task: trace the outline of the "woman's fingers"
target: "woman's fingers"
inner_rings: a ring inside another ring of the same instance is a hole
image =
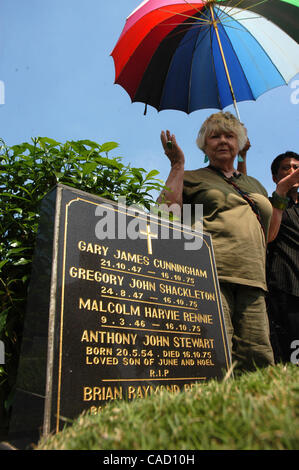
[[[165,151],[173,149],[172,148],[172,144],[169,143],[172,142],[173,142],[174,135],[171,135],[170,131],[168,130],[167,129],[166,134],[163,130],[161,133],[161,140],[163,147]]]
[[[181,149],[178,145],[174,134],[171,134],[169,130],[166,130],[166,132],[162,131],[161,134],[161,141],[166,155],[169,159],[171,163],[172,166],[176,164],[184,165],[184,161],[185,161],[184,155]]]

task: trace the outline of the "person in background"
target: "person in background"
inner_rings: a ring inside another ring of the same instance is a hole
[[[274,365],[274,358],[269,336],[269,325],[265,300],[265,294],[267,289],[265,268],[266,248],[269,235],[272,207],[265,189],[258,180],[234,169],[235,158],[248,144],[247,130],[231,113],[220,112],[212,115],[204,122],[198,134],[197,145],[205,154],[209,162],[208,166],[191,171],[185,171],[185,157],[174,136],[168,131],[160,133],[164,151],[170,162],[171,168],[165,189],[158,198],[158,202],[181,207],[185,204],[203,204],[203,230],[211,234],[220,288],[227,334],[233,362],[236,362],[239,370],[253,370],[257,367]],[[193,227],[198,222],[193,219]]]
[[[274,158],[271,167],[272,177],[277,187],[270,200],[273,206],[273,217],[272,226],[274,227],[273,240],[268,246],[267,255],[267,281],[269,292],[267,298],[267,303],[271,335],[271,341],[276,362],[289,362],[294,348],[299,346],[299,199],[298,195],[299,179],[299,155],[294,152],[288,151]]]

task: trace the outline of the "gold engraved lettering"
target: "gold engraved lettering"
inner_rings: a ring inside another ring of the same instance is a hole
[[[86,365],[118,365],[119,361],[118,362],[118,358],[114,357],[106,357],[93,356],[91,357],[87,355],[85,361]]]
[[[116,252],[117,253],[113,255],[115,259],[130,261],[139,264],[149,265],[149,258],[146,256],[141,255],[136,253],[132,254],[132,253],[117,249]]]
[[[170,344],[169,338],[168,336],[152,335],[145,335],[145,340],[144,338],[143,344],[147,346],[147,345],[156,346],[169,346]]]
[[[179,351],[171,350],[163,350],[163,357],[173,357],[171,358],[177,357],[175,358],[180,357],[180,353]]]
[[[122,399],[123,397],[123,391],[121,386],[119,387],[89,387],[85,386],[84,388],[83,386],[83,401],[92,401],[113,400]]]
[[[167,391],[174,394],[180,392],[180,389],[178,385],[160,385],[156,387],[152,386],[129,386],[128,389],[127,393],[128,399],[143,398],[144,398],[151,395],[155,395],[160,393],[164,391]]]
[[[177,366],[178,364],[178,358],[159,358],[158,361],[158,365],[161,366]]]
[[[141,365],[141,360],[140,358],[132,357],[123,357],[122,360],[123,365],[125,366],[129,365],[132,366]]]
[[[196,365],[205,366],[213,366],[215,365],[211,359],[209,358],[205,359],[197,359],[196,361]]]
[[[149,372],[150,377],[156,378],[163,377],[165,378],[166,377],[169,375],[169,370],[167,369],[162,369],[164,370],[158,369],[151,369]]]
[[[128,389],[128,397],[129,399],[136,398],[143,398],[151,394],[151,387],[149,386],[140,386],[136,387],[132,386],[129,386]]]
[[[174,320],[179,320],[179,311],[170,309],[169,309],[150,307],[145,306],[144,309],[144,313],[145,317],[161,319]]]
[[[92,415],[97,415],[101,412],[102,408],[102,406],[91,406],[89,409],[89,413]]]
[[[159,286],[161,294],[162,293],[177,295],[182,296],[192,297],[192,291],[188,286],[188,288],[180,286],[169,285],[160,283]]]
[[[190,391],[197,386],[196,383],[193,383],[189,384],[184,384],[184,391]]]
[[[86,347],[86,355],[97,355],[112,356],[113,352],[113,348],[97,347],[88,347],[90,346]],[[90,332],[91,334],[94,332]]]
[[[213,349],[214,347],[214,339],[201,338],[191,337],[173,337],[173,343],[175,347],[177,347],[194,348],[192,347],[198,348]]]
[[[194,292],[195,297],[199,299],[211,301],[215,301],[215,293],[208,292],[204,291],[196,290]]]
[[[159,285],[160,293],[174,295],[192,297],[199,299],[211,301],[215,301],[215,294],[209,292],[197,290],[192,290],[191,288],[187,287],[177,286],[160,283]]]
[[[96,271],[83,268],[79,268],[72,266],[69,271],[69,275],[73,278],[75,278],[103,283],[107,283],[115,285],[123,285],[124,276],[117,275],[109,273],[103,273],[99,271]]]
[[[146,280],[142,280],[134,278],[133,277],[129,285],[132,288],[146,290],[150,291],[154,291],[156,290],[156,286],[155,282],[150,281]]]
[[[184,321],[194,323],[198,323],[213,324],[213,320],[212,315],[195,313],[191,312],[183,312],[183,317]]]
[[[195,363],[194,359],[190,358],[186,358],[188,359],[181,359],[181,365],[186,366],[194,366]]]
[[[199,277],[202,277],[207,278],[207,271],[202,269],[190,266],[181,265],[177,263],[170,262],[165,260],[161,260],[156,258],[153,261],[154,266],[161,269],[165,270],[174,271],[178,273],[182,273]]]
[[[102,255],[106,256],[108,251],[108,247],[105,247],[105,246],[86,242],[81,240],[81,241],[78,242],[78,248],[80,251],[84,251],[89,252],[95,254]]]
[[[130,345],[131,344],[135,345],[136,343],[137,334],[127,333],[113,332],[99,331],[101,330],[92,331],[84,330],[81,338],[81,342],[94,342],[98,343],[117,344],[126,344]]]
[[[91,311],[97,311],[103,313],[113,313],[121,315],[133,315],[140,316],[140,305],[128,305],[121,303],[114,302],[110,301],[104,307],[104,303],[102,300],[92,299],[89,298],[85,300],[79,297],[79,309],[85,309]]]

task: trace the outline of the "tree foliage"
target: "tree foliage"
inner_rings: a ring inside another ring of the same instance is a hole
[[[31,143],[24,143],[9,147],[1,140],[0,145],[0,317],[0,339],[5,345],[5,365],[0,367],[0,419],[1,417],[1,397],[9,408],[10,400],[15,382],[26,303],[26,298],[36,235],[39,221],[39,208],[42,198],[59,182],[108,199],[116,200],[120,196],[125,196],[127,204],[138,204],[148,208],[153,202],[151,190],[161,190],[162,182],[156,178],[158,170],[147,172],[142,168],[134,168],[123,163],[121,157],[110,157],[110,152],[117,148],[118,144],[114,142],[99,144],[90,140],[68,141],[64,144],[45,137],[32,139]]]

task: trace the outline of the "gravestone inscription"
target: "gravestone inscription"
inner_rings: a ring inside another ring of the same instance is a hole
[[[95,414],[110,400],[142,398],[167,390],[175,393],[182,390],[189,390],[197,382],[201,383],[212,378],[221,378],[231,365],[227,343],[211,239],[209,235],[193,231],[189,228],[120,204],[114,203],[59,184],[44,200],[29,298],[23,352],[21,358],[18,388],[12,429],[27,433],[38,429],[44,434],[61,430],[67,420],[73,419],[86,409]],[[195,249],[186,248],[193,242]]]

